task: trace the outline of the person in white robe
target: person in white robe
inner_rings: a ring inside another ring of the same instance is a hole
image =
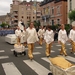
[[[61,27],[60,31],[58,33],[58,43],[61,44],[61,49],[60,54],[63,55],[67,56],[65,45],[66,41],[68,41],[67,32],[66,32],[64,24],[62,24]]]
[[[47,57],[49,57],[51,52],[51,47],[54,40],[54,33],[52,29],[51,30],[51,26],[48,26],[46,31],[44,35],[44,39],[46,43],[46,52],[45,52]]]
[[[25,30],[24,29],[24,24],[22,18],[18,23],[18,25],[21,31]]]
[[[21,31],[19,27],[17,25],[17,29],[15,30],[15,34],[17,38],[17,43],[21,42],[19,43],[21,43],[22,32]]]
[[[75,51],[75,21],[73,21],[72,24],[72,29],[70,30],[69,39],[70,43],[71,41],[72,48],[71,53],[74,53]]]
[[[28,50],[28,55],[31,60],[33,59],[33,55],[34,43],[38,41],[39,41],[36,30],[34,27],[34,26],[33,22],[31,22],[29,27],[26,29],[27,33],[27,38]]]
[[[26,27],[24,27],[24,29],[22,33],[24,44],[24,46],[27,46],[27,34]]]
[[[39,45],[42,45],[43,43],[43,39],[44,35],[43,37],[44,32],[43,27],[42,25],[38,32],[39,41]]]

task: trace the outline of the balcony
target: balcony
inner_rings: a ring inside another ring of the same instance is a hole
[[[50,17],[50,15],[44,15],[46,16],[42,16],[42,20],[49,19]]]

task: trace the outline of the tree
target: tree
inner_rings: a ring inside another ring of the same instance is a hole
[[[34,25],[35,27],[39,27],[40,25],[40,21],[34,21]]]
[[[3,28],[8,27],[8,24],[4,23],[3,22],[0,26]]]
[[[69,18],[71,21],[75,21],[75,10],[72,10],[69,14]]]

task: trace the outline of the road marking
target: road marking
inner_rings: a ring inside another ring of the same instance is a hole
[[[9,58],[9,56],[0,56],[0,59],[4,59]]]
[[[0,50],[0,54],[2,52],[6,52],[4,50]]]
[[[62,45],[55,45],[59,47],[60,46]]]
[[[65,58],[70,61],[75,62],[75,58],[70,56],[66,56]]]
[[[70,44],[65,44],[68,45],[72,45]]]
[[[28,50],[28,48],[25,48],[25,50]]]
[[[11,51],[14,51],[16,49],[11,49]]]
[[[40,48],[44,48],[40,46],[38,47],[34,47],[38,49]]]
[[[61,51],[61,49],[57,49],[60,51]]]
[[[49,75],[47,74],[51,71],[47,69],[35,61],[33,59],[32,61],[28,60],[23,60],[25,64],[26,64],[32,69],[39,75]]]
[[[40,52],[33,52],[33,56],[34,55],[42,54]]]
[[[49,63],[50,63],[50,62],[49,58],[45,57],[42,57],[44,58],[40,58],[43,60]]]
[[[75,58],[70,56],[66,56],[66,58],[63,54],[63,56],[61,55],[57,55],[63,57],[67,60],[72,61],[70,62],[75,62]]]
[[[10,63],[2,63],[2,65],[6,75],[22,75],[16,67],[13,62],[8,62]]]
[[[73,48],[68,48],[71,49]]]
[[[52,50],[51,50],[51,52],[56,52]]]

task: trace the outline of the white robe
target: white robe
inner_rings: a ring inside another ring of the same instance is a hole
[[[54,41],[54,35],[53,30],[48,31],[47,29],[44,35],[44,40],[45,40],[47,44],[49,44]]]
[[[75,42],[75,30],[71,29],[70,31],[69,38],[70,39],[74,42]]]
[[[68,39],[67,35],[66,30],[60,30],[58,34],[58,41],[61,41],[64,45]]]
[[[24,26],[20,23],[23,23],[20,21],[19,20],[18,25],[21,30],[24,30]]]
[[[22,33],[24,43],[25,42],[27,42],[27,31],[24,30]]]
[[[39,37],[42,38],[43,38],[44,30],[43,29],[39,29],[38,34]]]
[[[26,29],[27,33],[27,41],[28,45],[30,43],[36,43],[34,42],[39,41],[36,30],[35,29],[35,28],[30,29],[29,27]]]
[[[22,35],[21,30],[16,29],[15,32],[15,34],[17,37],[21,37]]]

